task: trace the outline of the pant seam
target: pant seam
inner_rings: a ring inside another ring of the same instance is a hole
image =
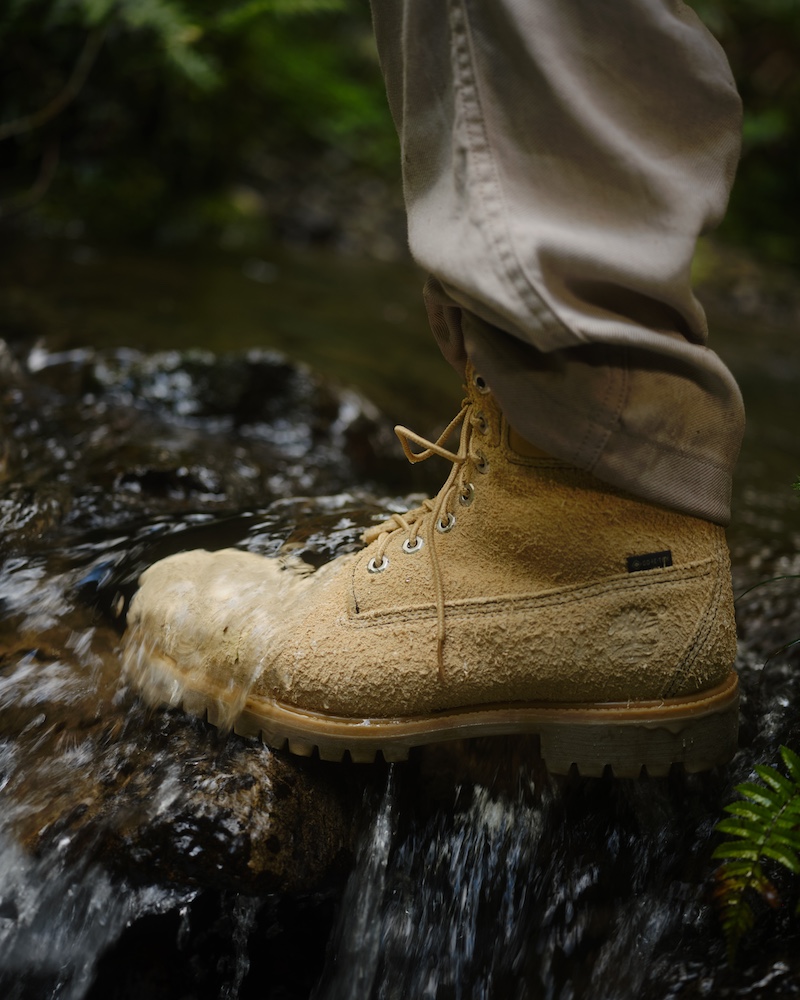
[[[502,223],[504,198],[484,120],[476,75],[465,0],[451,0],[450,11],[454,76],[457,86],[457,97],[461,105],[467,140],[467,148],[475,173],[476,189],[481,192],[481,199],[486,210],[486,232],[500,262],[500,278],[507,282],[543,327],[556,325],[572,336],[576,336],[553,311],[541,295],[526,278],[510,237]]]

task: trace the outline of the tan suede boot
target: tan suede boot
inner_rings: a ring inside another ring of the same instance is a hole
[[[462,737],[516,733],[538,734],[543,758],[552,772],[598,774],[609,764],[618,776],[663,775],[677,762],[694,772],[728,760],[736,750],[739,684],[732,670],[736,644],[728,553],[721,527],[637,500],[560,461],[543,456],[512,432],[482,378],[468,370],[467,396],[460,413],[437,443],[428,442],[402,427],[397,431],[412,462],[437,454],[453,462],[451,474],[437,497],[366,532],[364,549],[309,573],[285,561],[234,551],[185,553],[164,560],[146,571],[131,607],[124,655],[128,674],[151,701],[171,703],[277,747],[330,759],[372,760],[379,749],[387,760],[403,760],[413,746]],[[459,451],[450,453],[442,444],[460,423]],[[408,441],[424,449],[414,455]]]

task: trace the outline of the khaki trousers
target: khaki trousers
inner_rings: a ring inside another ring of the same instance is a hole
[[[725,210],[739,152],[740,103],[724,53],[682,0],[372,0],[374,25],[392,113],[399,133],[411,252],[431,276],[425,292],[432,327],[446,358],[461,372],[468,356],[491,386],[512,426],[533,444],[645,499],[723,524],[729,519],[731,475],[743,432],[743,405],[732,375],[706,344],[706,318],[690,287],[690,267],[697,236],[717,223]]]

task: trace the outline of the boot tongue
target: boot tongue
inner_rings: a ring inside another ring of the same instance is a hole
[[[466,391],[471,402],[477,407],[486,405],[487,397],[493,398],[492,406],[499,409],[497,400],[491,395],[491,388],[473,366],[472,362],[468,361],[465,370]],[[508,429],[507,442],[509,448],[519,457],[544,460],[555,460],[552,455],[534,445],[519,434],[505,421]],[[499,419],[503,421],[502,413],[498,412]]]
[[[520,435],[509,425],[508,432],[508,444],[511,450],[517,454],[523,457],[545,459],[552,459],[553,456],[532,444]]]

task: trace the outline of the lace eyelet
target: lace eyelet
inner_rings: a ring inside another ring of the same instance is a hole
[[[471,483],[465,483],[462,491],[459,495],[459,502],[461,505],[466,507],[471,505],[474,499],[475,489],[474,485]]]
[[[456,518],[452,513],[448,513],[446,516],[439,519],[436,524],[436,529],[441,533],[447,533],[456,525]]]
[[[490,464],[483,453],[479,451],[476,455],[475,466],[478,472],[485,475],[489,470]]]
[[[482,435],[486,435],[489,430],[489,424],[483,412],[479,412],[475,418],[475,424]]]
[[[373,574],[382,572],[389,566],[389,559],[382,555],[380,563],[377,563],[374,557],[369,560],[367,567],[368,572],[373,573]]]
[[[418,552],[422,548],[424,541],[422,537],[417,536],[412,544],[411,539],[406,539],[401,546],[404,553],[411,554]]]
[[[473,378],[473,382],[478,392],[482,394],[487,394],[491,391],[484,378],[480,375],[476,373]]]

